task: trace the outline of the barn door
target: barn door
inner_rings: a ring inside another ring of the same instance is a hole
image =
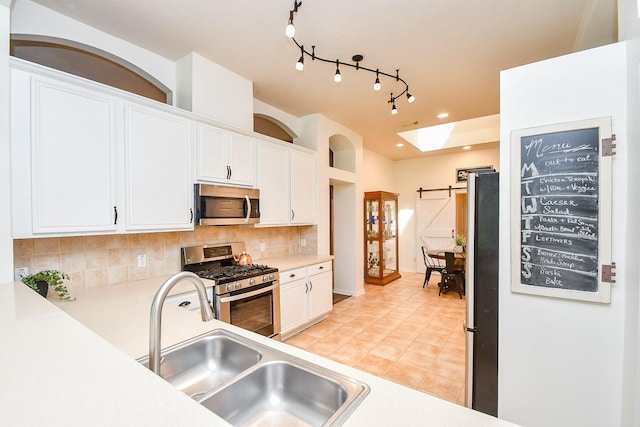
[[[423,273],[426,269],[423,261],[422,248],[423,245],[430,249],[441,249],[452,248],[452,238],[454,234],[455,222],[455,193],[451,193],[447,190],[441,191],[433,191],[422,194],[422,198],[418,198],[416,204],[416,230],[417,234],[416,239],[417,244],[416,259],[417,272]]]

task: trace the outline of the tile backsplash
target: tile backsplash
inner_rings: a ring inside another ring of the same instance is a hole
[[[27,267],[30,274],[45,269],[58,269],[69,274],[71,281],[68,285],[70,289],[102,286],[135,280],[165,276],[179,272],[181,268],[180,249],[185,246],[242,241],[255,262],[266,258],[317,252],[317,226],[255,228],[236,226],[210,226],[208,227],[196,227],[194,231],[157,233],[63,237],[14,240],[14,268]],[[146,267],[138,267],[138,255],[146,255]],[[305,238],[306,244],[303,248],[300,241]],[[264,251],[260,251],[260,243],[264,244]]]

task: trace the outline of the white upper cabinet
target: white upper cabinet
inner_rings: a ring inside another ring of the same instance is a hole
[[[116,166],[116,135],[115,100],[100,93],[45,79],[28,78],[23,75],[16,75],[15,97],[23,88],[31,91],[31,103],[30,130],[25,126],[14,129],[18,143],[31,147],[31,179],[19,184],[31,187],[17,190],[16,197],[31,192],[32,217],[14,218],[14,223],[22,222],[20,234],[34,234],[85,231],[105,232],[116,230],[117,201],[116,196],[117,177]],[[23,147],[17,148],[15,155],[28,162],[29,154]],[[20,93],[29,99],[29,91]]]
[[[260,224],[265,225],[285,225],[289,224],[290,218],[290,194],[289,189],[290,183],[289,160],[289,149],[285,147],[272,143],[264,141],[258,141],[258,181],[260,192]]]
[[[291,224],[312,224],[316,222],[316,159],[315,155],[300,151],[292,150],[290,154],[291,170]]]
[[[258,140],[258,186],[260,190],[260,225],[291,225],[314,224],[316,220],[316,190],[315,186],[316,178],[315,154],[263,140]]]
[[[125,108],[125,160],[126,204],[127,208],[126,223],[127,230],[136,230],[191,229],[193,225],[193,186],[190,174],[191,130],[191,120],[162,111],[135,104],[127,104]]]
[[[251,137],[204,124],[197,124],[197,181],[251,187],[255,186],[255,143]]]
[[[194,123],[183,114],[175,113],[171,107],[123,95],[118,91],[74,77],[29,65],[18,65],[11,69],[12,235],[17,238],[193,229],[193,175],[191,169],[194,133]]]

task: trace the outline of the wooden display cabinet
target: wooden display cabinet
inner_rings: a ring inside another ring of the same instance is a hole
[[[401,277],[398,270],[398,226],[397,222],[398,194],[381,191],[365,192],[364,205],[365,220],[364,225],[364,231],[365,241],[364,245],[365,257],[365,268],[364,275],[365,283],[377,285],[385,285]]]

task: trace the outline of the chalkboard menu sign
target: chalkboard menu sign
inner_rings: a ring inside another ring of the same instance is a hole
[[[605,204],[610,205],[610,178],[602,181],[603,172],[610,176],[610,166],[610,157],[602,157],[603,124],[607,128],[607,119],[596,119],[588,121],[516,131],[512,133],[512,150],[516,151],[512,165],[517,168],[517,186],[514,190],[512,220],[518,219],[517,234],[512,266],[514,282],[512,291],[603,302],[608,302],[610,291],[608,283],[603,287],[600,266],[602,262],[601,241],[610,239],[610,213],[603,216],[603,194],[606,190]],[[605,255],[610,257],[610,245],[605,247]],[[608,132],[610,137],[610,120],[608,120]],[[611,206],[605,206],[609,213]]]

